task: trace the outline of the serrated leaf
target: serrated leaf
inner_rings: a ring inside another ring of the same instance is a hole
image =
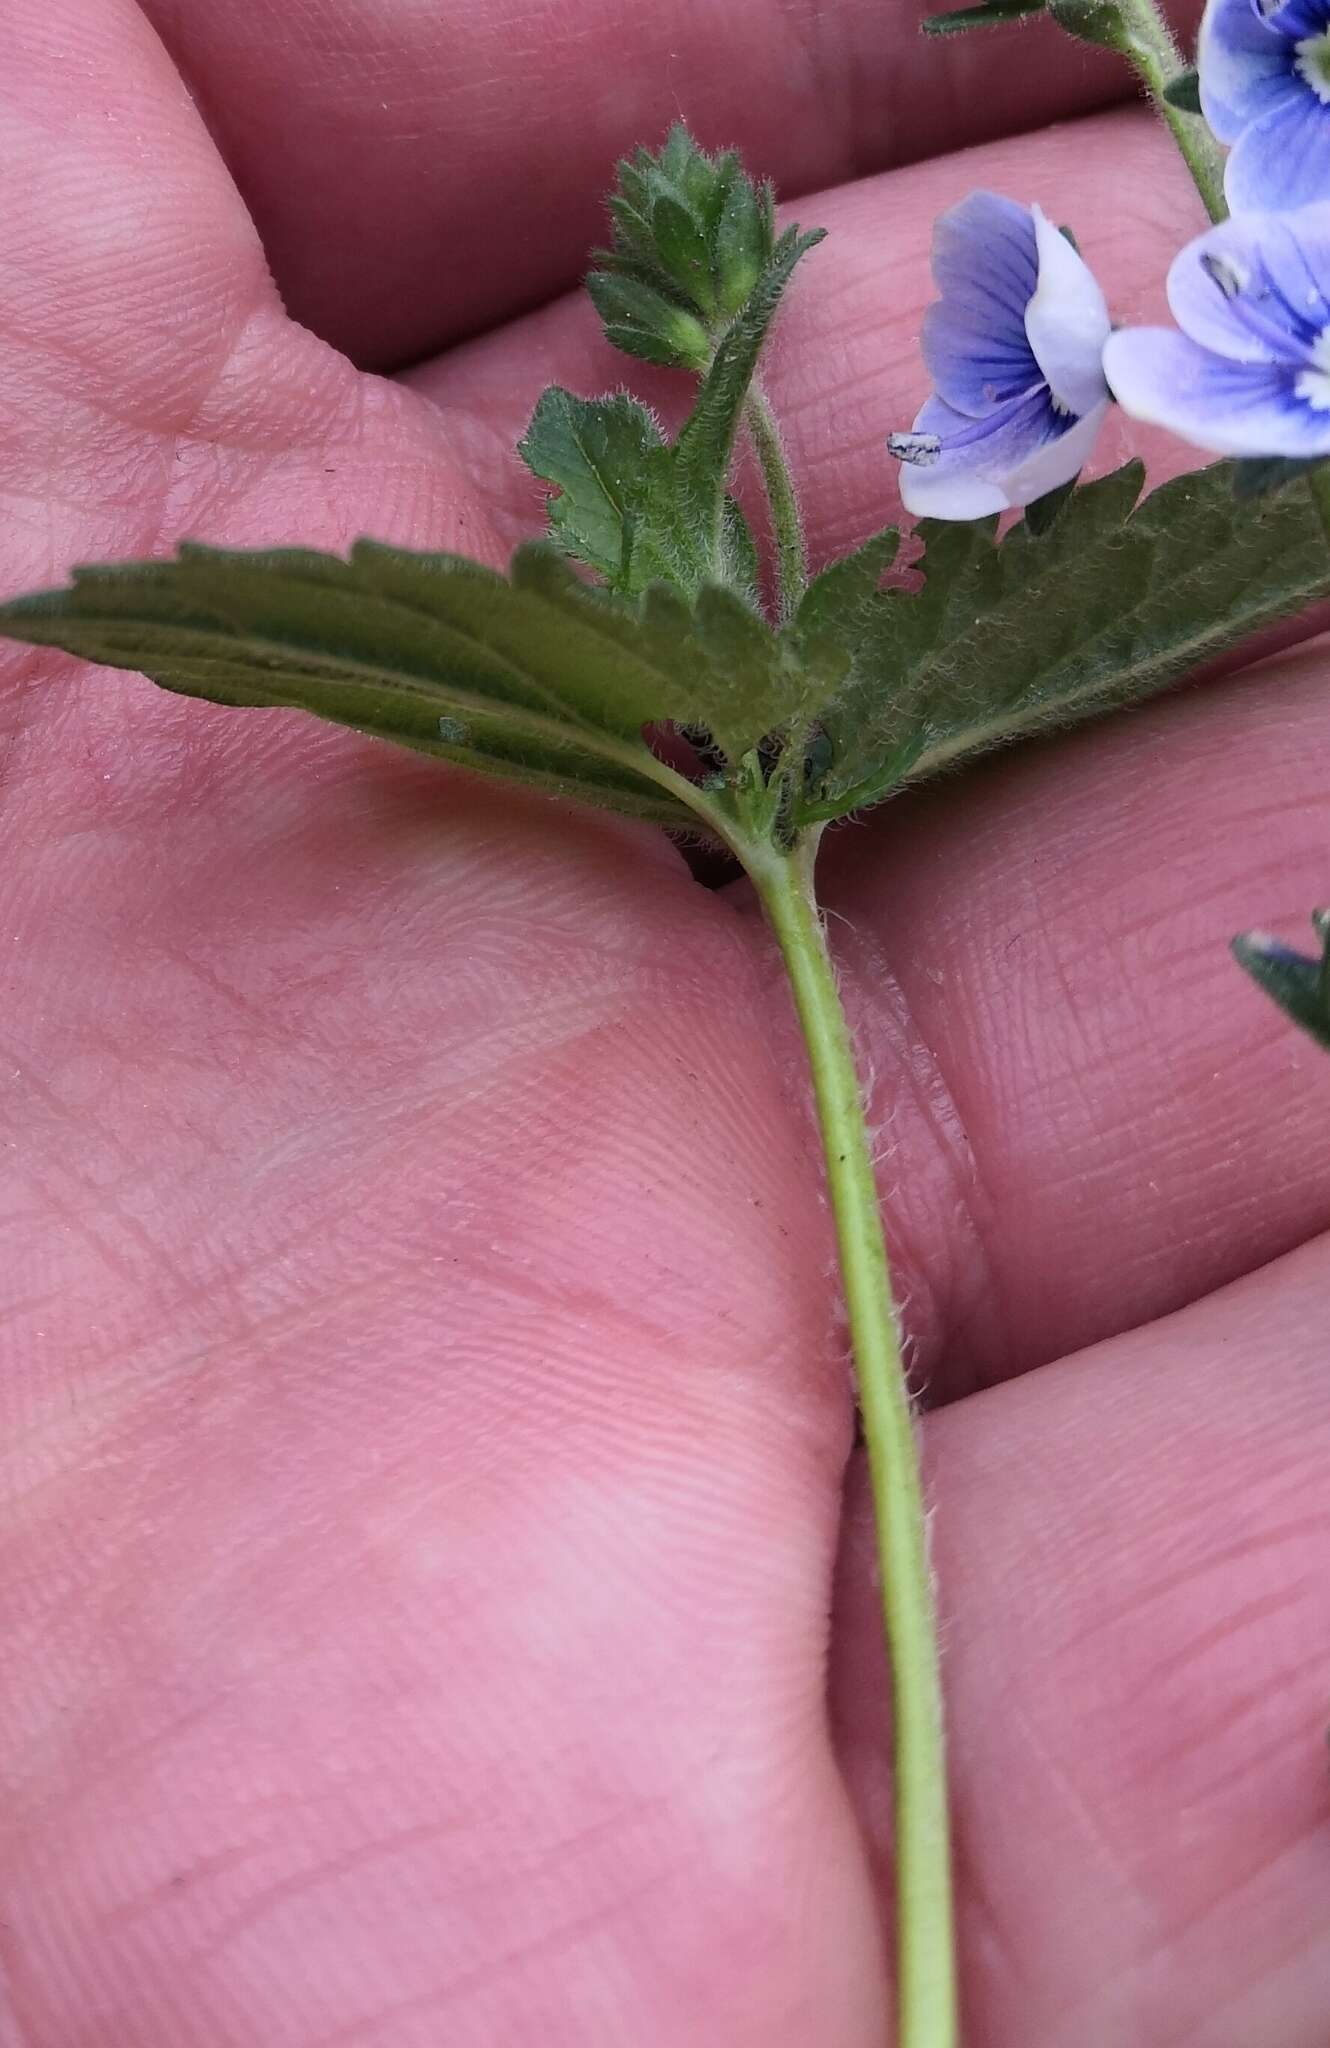
[[[820,632],[839,630],[852,647],[851,672],[819,714],[832,754],[820,783],[811,787],[796,819],[806,823],[843,814],[987,748],[1040,730],[1066,725],[1160,691],[1195,667],[1330,593],[1330,566],[1319,521],[1302,493],[1288,493],[1254,508],[1235,504],[1229,463],[1175,479],[1137,505],[1143,471],[1131,463],[1114,475],[1076,491],[1049,532],[1037,536],[1018,524],[999,545],[994,522],[922,524],[924,588],[916,595],[893,589],[830,618],[825,602],[817,615]],[[802,609],[792,629],[801,642],[811,630]]]
[[[624,353],[660,366],[704,370],[712,347],[707,330],[692,312],[640,277],[623,272],[600,269],[586,279],[588,293],[600,316],[608,339]]]
[[[647,636],[602,631],[594,600],[552,556],[560,585],[543,584],[538,566],[518,563],[515,583],[455,556],[415,554],[359,542],[348,560],[297,550],[244,553],[188,547],[175,560],[76,571],[72,586],[0,606],[0,634],[146,674],[169,691],[236,706],[295,708],[483,772],[694,831],[698,819],[653,779],[641,724],[660,715],[668,684],[653,662]]]
[[[597,633],[636,663],[648,660],[652,669],[652,717],[710,733],[724,754],[735,763],[767,737],[803,723],[840,673],[817,651],[806,658],[790,640],[779,637],[735,592],[720,586],[705,586],[692,605],[667,584],[653,584],[645,593],[640,610],[613,603],[586,588],[546,549],[538,546],[518,551],[512,571],[519,588],[532,589],[580,622],[590,614]]]
[[[546,545],[519,549],[507,578],[457,556],[424,554],[359,541],[348,560],[304,550],[237,552],[187,546],[176,559],[76,571],[72,586],[0,605],[0,635],[143,673],[168,690],[232,706],[294,708],[468,767],[696,832],[700,821],[642,739],[644,727],[661,721],[706,728],[735,762],[771,732],[797,724],[829,685],[728,589],[703,589],[695,606],[661,585],[651,589],[640,612],[586,587]]]
[[[1313,913],[1313,924],[1322,946],[1321,958],[1302,955],[1270,934],[1252,931],[1233,940],[1232,952],[1244,969],[1287,1016],[1330,1051],[1330,911],[1323,909]]]
[[[596,401],[583,400],[557,387],[549,387],[542,395],[518,451],[536,476],[558,487],[547,508],[553,540],[603,576],[613,589],[632,588],[631,536],[641,523],[649,456],[665,447],[659,428],[647,409],[624,393]]]
[[[937,37],[960,34],[973,30],[991,28],[1033,14],[1046,11],[1046,0],[984,0],[984,4],[927,17],[922,22],[923,33]]]
[[[872,628],[874,606],[879,597],[882,579],[894,561],[899,547],[899,532],[890,527],[864,542],[857,550],[826,567],[812,582],[803,599],[789,637],[805,647],[820,646],[842,651],[847,669],[852,651]]]
[[[1073,478],[1026,506],[1023,516],[1026,528],[1033,535],[1037,536],[1048,532],[1055,524],[1062,511],[1077,489],[1077,479]],[[1074,239],[1064,227],[1060,231],[1075,246]]]
[[[619,596],[637,596],[654,581],[665,580],[692,598],[708,582],[726,583],[752,599],[757,581],[756,553],[745,522],[726,492],[735,443],[760,350],[795,263],[823,236],[791,229],[779,239],[771,261],[716,349],[690,414],[672,447],[665,447],[647,411],[626,395],[588,402],[552,386],[542,397],[518,451],[534,473],[558,489],[548,511],[555,542],[599,573]]]

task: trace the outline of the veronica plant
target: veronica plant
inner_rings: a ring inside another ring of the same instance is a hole
[[[958,2024],[940,1671],[914,1435],[859,1079],[815,890],[817,852],[828,825],[988,748],[1144,698],[1258,630],[1330,595],[1330,557],[1315,496],[1303,488],[1240,498],[1231,463],[1180,478],[1142,501],[1139,465],[1073,490],[1109,402],[1109,384],[1190,433],[1200,424],[1252,455],[1320,452],[1324,227],[1319,216],[1233,226],[1179,260],[1174,306],[1187,337],[1116,336],[1100,289],[1068,239],[1035,208],[979,194],[939,223],[935,263],[941,295],[923,337],[936,393],[896,446],[921,545],[913,586],[888,580],[898,536],[887,528],[809,578],[794,482],[758,371],[773,319],[822,235],[778,226],[772,192],[681,131],[621,164],[610,203],[611,237],[588,282],[608,337],[624,351],[692,380],[692,409],[673,439],[634,397],[545,392],[520,447],[549,492],[547,537],[519,549],[505,574],[463,558],[357,542],[346,560],[297,547],[246,554],[186,545],[175,558],[78,570],[70,585],[0,607],[3,633],[148,675],[165,689],[237,707],[291,706],[492,779],[617,812],[729,851],[751,877],[784,963],[803,1032],[837,1238],[877,1522],[883,1611],[894,1681],[898,2048],[956,2048]],[[1167,100],[1183,67],[1147,0],[1056,0],[1058,19],[1133,56],[1217,212],[1219,155],[1198,117]],[[1243,958],[1308,1021],[1310,967],[1253,939]],[[769,546],[761,548],[731,486],[744,443],[757,453]],[[1026,0],[996,0],[984,17],[1031,11]],[[1177,362],[1180,345],[1197,377],[1190,398]],[[1025,508],[1001,539],[995,515]]]

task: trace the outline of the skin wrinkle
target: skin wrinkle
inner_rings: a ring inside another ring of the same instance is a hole
[[[888,949],[879,950],[870,934],[851,928],[850,944],[841,946],[842,974],[853,990],[843,996],[857,1037],[865,1044],[867,1065],[881,1074],[868,1088],[869,1120],[884,1124],[899,1114],[902,1071],[909,1076],[910,1099],[925,1128],[931,1169],[927,1176],[891,1183],[893,1272],[913,1303],[923,1298],[929,1312],[919,1319],[932,1338],[922,1361],[922,1374],[930,1383],[936,1372],[946,1374],[946,1399],[966,1390],[951,1367],[960,1302],[984,1299],[986,1320],[1000,1322],[1000,1276],[988,1256],[983,1218],[989,1207],[982,1168],[952,1084],[936,1050],[919,1027],[909,995],[909,969],[904,959],[893,968]],[[910,1227],[906,1207],[926,1210],[929,1220]],[[931,1246],[946,1245],[945,1278]],[[927,1188],[927,1202],[912,1192],[916,1185]],[[889,1043],[896,1057],[885,1057]],[[944,1219],[940,1232],[933,1218]]]

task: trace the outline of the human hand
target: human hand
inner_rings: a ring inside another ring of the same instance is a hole
[[[815,1148],[783,985],[746,894],[703,892],[659,835],[521,799],[287,714],[235,715],[3,645],[6,908],[3,1610],[0,2038],[34,2048],[807,2048],[876,2048],[888,2026],[885,1677]],[[882,1131],[882,1181],[921,1385],[946,1640],[969,2048],[1324,2048],[1329,2005],[1325,1350],[1330,1072],[1227,961],[1228,933],[1326,894],[1323,651],[1316,647],[899,801],[827,846],[824,889]],[[986,183],[1073,222],[1120,315],[1143,313],[1198,210],[1161,134],[1127,109],[886,173],[879,166],[1089,105],[1115,75],[1037,32],[935,49],[872,4],[717,10],[378,5],[11,0],[0,34],[0,569],[7,591],[59,581],[72,562],[168,550],[179,537],[342,546],[358,533],[499,559],[539,514],[510,446],[544,382],[597,391],[625,374],[572,298],[613,154],[684,113],[708,142],[737,140],[833,231],[792,292],[770,380],[820,558],[891,516],[885,432],[913,415],[932,215]],[[285,318],[207,118],[258,220],[292,309],[371,364],[439,354],[402,382],[377,381]]]

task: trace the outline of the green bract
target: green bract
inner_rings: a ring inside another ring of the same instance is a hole
[[[1330,1051],[1330,910],[1322,908],[1312,913],[1312,924],[1322,948],[1320,958],[1302,955],[1266,933],[1250,932],[1233,940],[1233,951],[1240,964],[1287,1015],[1323,1047]]]
[[[617,182],[608,202],[612,225],[611,246],[596,252],[587,288],[612,342],[627,353],[655,363],[695,370],[705,369],[713,345],[744,304],[771,261],[777,245],[774,194],[770,183],[754,184],[734,152],[713,156],[702,151],[683,127],[676,124],[659,153],[640,150],[617,166]]]

